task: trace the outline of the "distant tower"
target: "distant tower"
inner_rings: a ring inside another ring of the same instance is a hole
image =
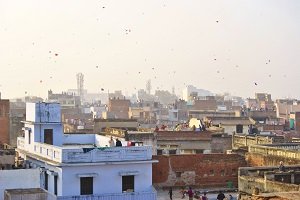
[[[146,84],[146,90],[149,95],[151,92],[152,87],[151,84],[151,80],[149,79]]]
[[[175,87],[173,85],[172,90],[172,94],[175,95]]]
[[[76,75],[77,79],[77,86],[78,96],[80,97],[81,103],[83,103],[84,97],[84,75],[82,73],[79,73]]]

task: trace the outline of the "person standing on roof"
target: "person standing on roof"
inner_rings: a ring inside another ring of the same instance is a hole
[[[112,136],[111,135],[109,142],[109,147],[114,147],[115,145],[115,143]]]

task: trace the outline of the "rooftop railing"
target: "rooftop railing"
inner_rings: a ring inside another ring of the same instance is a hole
[[[153,187],[152,191],[142,192],[132,192],[128,193],[112,194],[91,195],[70,196],[58,197],[57,196],[57,200],[156,200],[157,198],[157,194],[154,188]]]
[[[135,161],[152,160],[152,146],[135,146],[113,147],[101,147],[83,148],[79,146],[78,147],[70,148],[59,147],[42,143],[36,142],[32,144],[26,145],[24,139],[19,137],[18,140],[18,149],[23,150],[46,159],[60,163],[75,163],[82,162],[86,163],[93,162],[100,162],[123,161]]]

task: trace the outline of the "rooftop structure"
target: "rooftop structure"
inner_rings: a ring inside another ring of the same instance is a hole
[[[183,96],[182,96],[185,101],[191,100],[190,99],[190,97],[193,96],[194,93],[196,97],[199,96],[211,96],[212,94],[211,92],[206,90],[200,89],[197,88],[191,85],[186,86],[183,90]]]
[[[62,107],[67,108],[72,108],[79,107],[81,103],[80,96],[77,96],[73,93],[62,92],[61,94],[54,94],[52,90],[49,90],[48,93],[48,100],[49,102],[53,102],[60,103]]]

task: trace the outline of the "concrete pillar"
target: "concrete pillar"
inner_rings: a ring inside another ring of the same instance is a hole
[[[235,147],[235,132],[233,130],[232,137],[232,149],[236,148]]]
[[[293,173],[291,173],[291,184],[294,184],[295,182],[295,174]]]

